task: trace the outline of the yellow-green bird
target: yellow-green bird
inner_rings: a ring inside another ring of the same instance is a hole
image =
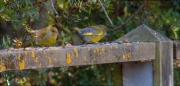
[[[58,35],[58,31],[57,28],[53,27],[48,27],[46,28],[45,28],[37,30],[26,30],[31,34],[33,34],[31,35],[35,38],[36,44],[43,46],[48,46],[53,45],[56,41]]]
[[[106,29],[107,31],[108,28],[106,26],[102,25],[98,25],[94,26],[90,26],[82,29],[76,28],[74,28],[84,40],[86,43],[95,43],[100,41],[103,37],[107,35]]]

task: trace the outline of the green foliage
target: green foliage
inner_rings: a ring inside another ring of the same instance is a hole
[[[47,77],[45,73],[47,72],[47,69],[38,69],[34,70],[24,70],[20,71],[22,70],[17,71],[13,71],[1,72],[0,74],[1,78],[3,75],[3,78],[1,79],[3,82],[4,83],[0,83],[0,85],[4,85],[9,86],[13,85],[17,86],[15,85],[22,86],[26,86],[41,85],[46,85],[46,82],[45,82],[47,79]]]
[[[70,85],[113,85],[112,81],[113,75],[112,77],[113,70],[109,69],[110,68],[114,66],[111,64],[105,64],[101,65],[97,65],[85,66],[67,67],[69,68],[64,67],[60,68],[54,68],[48,71],[51,71],[55,74],[52,77],[52,79],[56,80],[56,84],[61,85],[65,85],[63,84]]]
[[[27,81],[25,77],[21,76],[18,71],[9,71],[7,72],[2,72],[1,75],[2,77],[3,75],[4,79],[5,82],[0,84],[1,85],[7,84],[5,85],[9,86],[13,84],[15,85],[16,84],[22,85],[20,86],[27,84],[25,82]]]
[[[4,0],[0,2],[0,20],[4,20],[9,21],[12,23],[13,27],[13,28],[17,30],[17,29],[23,27],[21,26],[29,27],[30,24],[28,23],[30,19],[30,21],[36,21],[38,17],[38,13],[37,9],[35,5],[32,4],[33,0],[17,0],[19,1],[13,0]]]
[[[179,86],[180,84],[179,80],[180,82],[180,67],[176,67],[175,69],[174,67],[174,84],[175,86]]]
[[[3,48],[7,49],[13,46],[15,46],[15,42],[14,44],[10,39],[9,36],[6,36],[2,38],[2,44],[0,44],[0,48]]]

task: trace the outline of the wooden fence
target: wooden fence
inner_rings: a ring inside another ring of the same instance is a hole
[[[141,25],[127,34],[113,42],[99,43],[68,47],[52,47],[30,48],[22,49],[4,50],[0,50],[0,72],[12,70],[34,69],[41,68],[48,68],[65,66],[88,65],[95,64],[114,63],[121,62],[122,64],[121,66],[122,74],[118,74],[123,77],[119,81],[119,83],[115,83],[115,85],[132,86],[173,86],[173,57],[176,59],[180,59],[180,42],[176,41],[174,42],[168,38],[155,31],[145,25]],[[126,39],[129,40],[129,43],[123,43],[121,42]],[[140,62],[137,64],[134,62]]]

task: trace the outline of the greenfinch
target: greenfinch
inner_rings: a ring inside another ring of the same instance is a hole
[[[48,46],[53,45],[56,41],[58,35],[58,31],[57,28],[53,27],[49,27],[45,28],[37,30],[27,30],[27,32],[31,34],[35,39],[36,44],[43,46]]]
[[[82,29],[76,28],[73,29],[76,30],[78,33],[83,39],[86,43],[95,43],[100,41],[103,37],[107,35],[106,29],[107,31],[108,28],[106,26],[102,25],[98,25],[94,26],[90,26]]]

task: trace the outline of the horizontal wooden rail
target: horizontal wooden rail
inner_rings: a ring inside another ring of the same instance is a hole
[[[155,44],[154,42],[142,43],[144,42],[124,43],[117,42],[113,42],[111,43],[104,43],[90,44],[78,46],[64,47],[51,47],[31,48],[22,49],[6,50],[0,50],[0,71],[15,70],[29,69],[42,68],[57,67],[66,66],[85,65],[96,64],[111,63],[120,62],[139,61],[150,60],[155,59]]]

